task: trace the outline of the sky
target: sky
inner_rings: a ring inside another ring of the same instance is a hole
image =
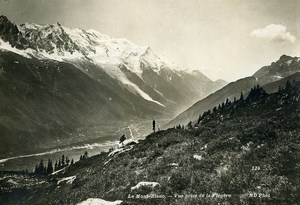
[[[141,46],[150,46],[155,53],[169,63],[177,66],[182,69],[198,69],[213,80],[224,79],[230,82],[251,75],[263,66],[269,65],[283,54],[300,57],[300,0],[295,0],[0,0],[0,14],[7,16],[12,22],[20,24],[26,22],[42,24],[53,24],[57,22],[67,27],[73,28],[92,29],[116,38],[125,38]]]

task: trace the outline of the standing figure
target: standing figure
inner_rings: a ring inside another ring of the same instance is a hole
[[[153,132],[155,132],[156,127],[156,123],[154,119],[152,124],[153,126]]]
[[[123,144],[121,145],[125,145],[123,143],[126,139],[125,135],[123,134],[120,138],[120,142],[118,142]]]

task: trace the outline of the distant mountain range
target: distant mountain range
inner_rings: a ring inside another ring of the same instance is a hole
[[[116,121],[125,121],[135,117],[143,119],[171,118],[190,105],[222,87],[227,83],[223,80],[213,81],[208,78],[199,71],[181,70],[168,65],[163,61],[148,47],[141,47],[132,43],[126,39],[115,39],[93,30],[73,29],[66,28],[58,23],[51,25],[40,25],[29,23],[17,25],[8,20],[6,16],[0,16],[0,123],[1,141],[0,156],[4,153],[14,155],[16,151],[26,150],[29,152],[66,136],[70,132],[83,126],[98,125]]]
[[[264,87],[265,90],[270,93],[277,91],[280,85],[285,85],[286,81],[300,80],[300,58],[282,55],[278,61],[272,63],[268,66],[264,66],[251,76],[230,83],[214,93],[203,99],[197,102],[176,117],[170,122],[168,123],[166,127],[172,127],[181,124],[185,125],[189,123],[189,120],[193,122],[197,120],[200,114],[202,115],[204,111],[210,110],[226,101],[226,99],[232,100],[235,98],[239,99],[241,92],[246,96],[252,87],[258,84]]]

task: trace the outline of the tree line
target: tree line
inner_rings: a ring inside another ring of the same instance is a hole
[[[51,174],[56,171],[57,171],[66,167],[74,164],[74,160],[73,158],[71,159],[63,154],[62,156],[53,163],[53,160],[49,158],[47,162],[47,166],[43,159],[41,159],[39,164],[36,164],[35,168],[33,172],[35,174],[46,175]],[[79,161],[82,160],[84,160],[88,158],[88,153],[86,150],[83,155],[80,155]]]
[[[247,97],[245,98],[243,93],[242,91],[238,100],[235,96],[233,99],[233,101],[231,101],[227,98],[225,102],[223,102],[217,106],[216,106],[211,110],[206,111],[201,115],[200,113],[198,120],[196,124],[197,125],[205,118],[210,116],[216,113],[220,113],[228,109],[232,108],[232,105],[237,108],[240,107],[245,106],[245,105],[262,99],[268,95],[264,89],[258,84],[252,88],[251,89]],[[278,92],[289,92],[292,88],[292,84],[293,84],[295,84],[295,80],[294,79],[292,83],[288,80],[286,81],[285,87],[280,85],[278,88]],[[192,122],[190,121],[188,125],[189,128],[193,127],[192,126]]]
[[[252,88],[251,89],[247,97],[245,99],[243,91],[240,94],[240,98],[234,97],[232,102],[228,98],[223,102],[216,106],[211,110],[204,111],[201,116],[201,114],[200,114],[197,121],[195,125],[196,126],[205,118],[210,116],[213,114],[222,112],[232,105],[239,107],[251,102],[259,100],[268,95],[264,89],[259,85],[258,84]],[[288,79],[284,87],[280,85],[278,88],[278,92],[287,92],[292,89],[292,85],[297,81],[293,80],[292,84]],[[180,125],[174,126],[174,129],[185,129],[185,127],[186,126],[178,124]],[[191,120],[187,125],[186,128],[189,129],[193,128],[194,126]]]

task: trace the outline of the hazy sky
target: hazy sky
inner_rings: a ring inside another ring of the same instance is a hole
[[[31,22],[45,24],[60,22],[62,25],[73,28],[94,29],[113,37],[124,37],[137,44],[151,47],[153,51],[169,62],[192,69],[199,69],[210,78],[215,79],[222,78],[228,81],[251,75],[263,65],[267,65],[276,60],[283,54],[295,56],[300,56],[300,0],[294,0],[0,0],[0,14],[6,15],[11,21],[18,23]]]

